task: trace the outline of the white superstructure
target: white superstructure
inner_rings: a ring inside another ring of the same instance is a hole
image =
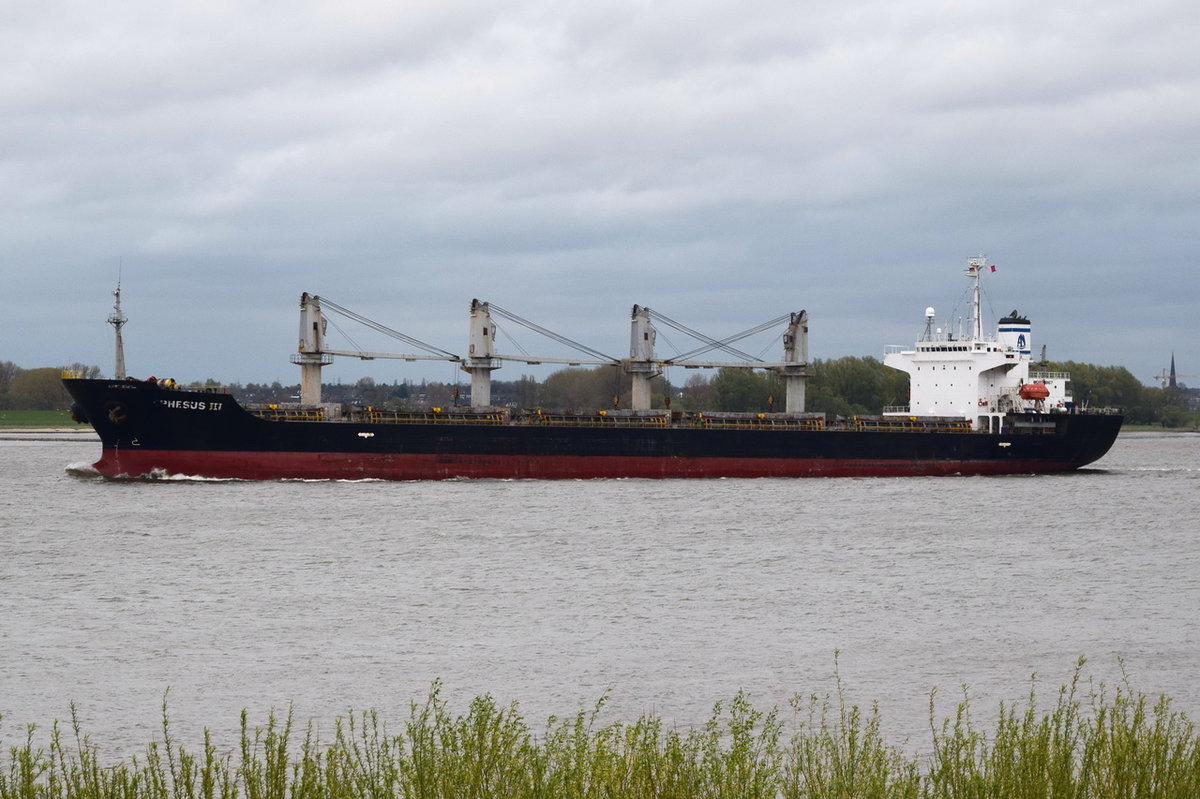
[[[1068,387],[1069,373],[1032,370],[1032,341],[1030,320],[1014,311],[998,322],[996,335],[984,336],[981,314],[981,275],[988,267],[983,257],[968,260],[967,276],[971,281],[971,316],[965,330],[957,333],[934,327],[934,308],[926,309],[924,332],[914,346],[888,346],[884,364],[910,375],[909,407],[885,410],[885,415],[950,417],[971,420],[975,430],[1001,431],[1006,413],[1068,411],[1073,406]]]

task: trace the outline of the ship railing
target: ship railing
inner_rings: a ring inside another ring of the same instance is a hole
[[[1057,405],[1040,410],[1025,408],[1017,409],[1017,413],[1058,416],[1063,415],[1125,415],[1125,409],[1114,407],[1090,407],[1084,404],[1067,403],[1061,406]]]
[[[1030,371],[1029,378],[1031,381],[1044,380],[1070,380],[1070,373],[1059,371]]]
[[[581,427],[619,427],[642,428],[664,428],[670,424],[670,413],[651,414],[601,410],[591,414],[545,412],[539,409],[527,415],[524,420],[528,423],[548,425],[565,425]]]
[[[901,414],[908,415],[910,409],[908,405],[902,406],[894,405],[896,406],[887,406],[883,407],[882,412],[884,414]]]
[[[425,411],[392,410],[369,407],[364,409],[352,411],[346,414],[346,418],[351,421],[375,424],[430,424],[453,425],[501,425],[507,421],[507,413],[503,410],[495,410],[479,411],[467,409],[444,409],[438,406]]]
[[[972,422],[968,419],[944,417],[928,417],[910,416],[906,417],[890,416],[875,416],[851,416],[848,420],[848,426],[857,431],[910,432],[958,432],[967,433],[973,431]]]
[[[709,429],[736,430],[760,430],[777,429],[800,430],[825,430],[825,414],[771,414],[765,413],[719,414],[697,413],[684,422],[690,421],[691,426]]]
[[[248,410],[255,416],[270,421],[326,421],[325,409],[321,407],[290,407],[272,404],[256,407]]]
[[[1093,407],[1079,403],[1069,402],[1062,405],[1051,406],[1040,412],[1055,415],[1125,415],[1125,409],[1116,407]]]

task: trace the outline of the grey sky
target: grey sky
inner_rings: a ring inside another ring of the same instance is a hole
[[[999,269],[986,280],[992,312],[1023,311],[1052,358],[1125,365],[1147,384],[1175,352],[1181,373],[1200,373],[1200,286],[1194,254],[1200,211],[1200,9],[1192,2],[713,2],[121,2],[51,2],[0,6],[0,277],[0,358],[30,367],[80,361],[112,370],[109,293],[122,270],[129,372],[138,376],[293,382],[298,295],[309,290],[447,350],[465,350],[469,300],[486,299],[605,352],[627,355],[629,307],[642,303],[718,338],[802,307],[811,314],[811,356],[881,355],[885,344],[912,341],[928,304],[945,319],[963,290],[965,259],[984,251]],[[452,366],[338,361],[328,378],[456,379]],[[537,355],[567,354],[549,342],[514,329],[519,344]],[[365,349],[395,346],[346,328]],[[514,379],[530,369],[510,364],[495,379]]]

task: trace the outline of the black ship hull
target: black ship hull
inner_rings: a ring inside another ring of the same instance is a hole
[[[529,417],[516,422],[505,414],[416,414],[406,418],[325,421],[265,418],[242,407],[229,394],[165,389],[147,381],[66,379],[78,416],[93,425],[102,440],[103,453],[95,468],[109,478],[181,475],[241,479],[364,479],[417,480],[463,478],[503,479],[865,476],[978,475],[1058,472],[1078,469],[1102,457],[1114,442],[1122,421],[1121,415],[1080,413],[1010,414],[998,434],[928,428],[900,423],[865,429],[813,429],[800,424],[777,424],[766,415],[748,419],[745,424],[710,426],[702,415],[674,421],[668,415],[629,418],[594,416],[587,421]]]

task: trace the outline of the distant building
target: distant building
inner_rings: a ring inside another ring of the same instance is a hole
[[[1179,376],[1176,370],[1174,354],[1172,353],[1170,369],[1163,387],[1170,390],[1178,391],[1184,399],[1188,410],[1193,412],[1200,411],[1200,388],[1189,388],[1186,384],[1179,382]]]

